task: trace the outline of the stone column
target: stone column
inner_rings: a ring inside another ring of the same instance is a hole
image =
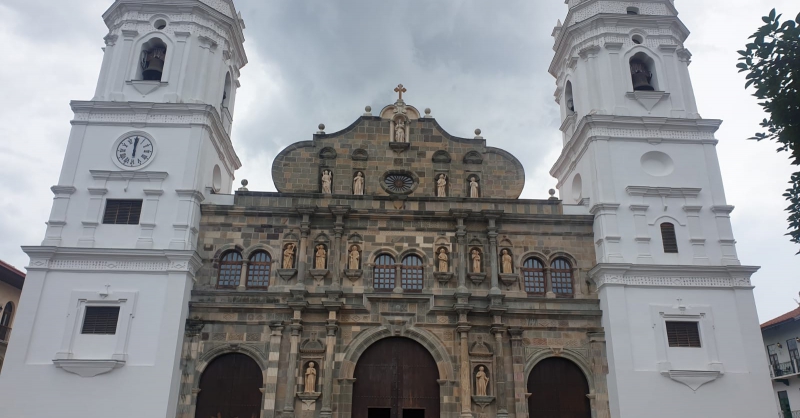
[[[457,329],[460,339],[459,363],[460,375],[459,382],[461,406],[461,418],[472,418],[471,405],[472,401],[471,396],[471,389],[472,373],[469,358],[469,331],[471,328],[468,318],[468,313],[473,309],[469,302],[469,294],[456,292],[457,303],[453,307],[459,315],[459,319]]]
[[[270,325],[271,332],[267,357],[268,357],[268,362],[264,389],[263,410],[263,418],[273,418],[276,416],[275,412],[277,388],[277,380],[280,361],[280,348],[282,339],[282,335],[284,327],[282,321],[272,321]]]
[[[308,267],[307,255],[308,237],[310,233],[310,216],[314,213],[314,208],[310,207],[302,207],[297,209],[298,213],[302,215],[301,228],[301,237],[297,257],[297,274],[298,280],[296,288],[305,287],[305,278]]]
[[[526,381],[524,373],[524,366],[525,356],[522,338],[523,329],[519,328],[509,328],[508,330],[511,337],[513,374],[514,378],[513,384],[514,392],[514,408],[517,417],[523,417],[528,416],[527,394]]]
[[[402,265],[398,259],[398,263],[395,266],[395,285],[393,291],[393,293],[401,294],[403,293],[402,282]]]
[[[458,262],[456,267],[458,278],[458,288],[457,292],[464,293],[468,292],[466,285],[467,262],[466,261],[467,246],[466,239],[466,227],[463,220],[468,216],[469,211],[459,210],[451,210],[450,213],[457,221],[457,229],[456,233],[457,241],[457,246]]]
[[[242,266],[240,276],[240,281],[237,290],[242,291],[246,290],[246,283],[249,260],[243,260],[242,262]]]
[[[550,266],[545,259],[545,266],[544,270],[545,278],[545,282],[546,298],[556,298],[555,294],[552,287],[552,278]]]
[[[332,415],[332,398],[334,362],[335,360],[334,356],[336,347],[336,336],[338,329],[338,323],[337,314],[343,303],[339,299],[339,295],[333,292],[328,294],[328,298],[322,302],[328,310],[329,314],[326,325],[327,334],[326,341],[326,348],[324,370],[322,392],[322,408],[320,414],[320,418],[330,418]]]
[[[335,216],[334,229],[334,240],[331,244],[328,255],[329,265],[329,270],[333,273],[332,283],[332,287],[336,289],[340,288],[343,280],[342,275],[346,265],[346,260],[344,256],[349,252],[346,247],[346,243],[344,237],[344,216],[349,212],[349,207],[343,206],[331,206],[330,209]]]
[[[286,386],[286,392],[282,414],[282,418],[294,418],[295,412],[294,408],[297,382],[297,360],[298,356],[300,339],[302,328],[302,321],[301,316],[302,312],[302,308],[295,308],[293,317],[289,326],[291,332],[290,341],[290,349],[287,367]]]
[[[596,418],[611,418],[607,383],[608,367],[606,353],[605,332],[588,332],[589,342],[591,371],[594,382],[594,391],[589,395],[591,407],[596,414]]]
[[[502,213],[502,211],[484,211],[482,212],[488,221],[488,236],[490,245],[491,261],[491,287],[490,294],[501,294],[501,291],[499,287],[499,281],[498,272],[499,268],[498,259],[497,236],[498,236],[496,221]]]
[[[505,331],[505,326],[501,323],[497,323],[492,326],[491,331],[494,335],[495,339],[495,357],[496,363],[495,375],[496,391],[497,413],[497,418],[503,418],[508,417],[506,388],[505,379],[506,381],[503,339]]]

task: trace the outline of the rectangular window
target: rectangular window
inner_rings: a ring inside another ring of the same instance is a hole
[[[103,224],[113,224],[134,225],[138,226],[142,207],[142,200],[128,200],[110,199],[106,201],[106,206],[103,218]]]
[[[697,322],[673,321],[667,321],[666,326],[669,345],[671,347],[701,348],[698,324]]]
[[[120,307],[90,307],[92,306],[86,308],[81,334],[115,335],[119,316]]]

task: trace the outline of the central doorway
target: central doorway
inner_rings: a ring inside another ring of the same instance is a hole
[[[575,363],[563,358],[547,358],[536,365],[529,376],[527,388],[531,395],[528,399],[529,417],[534,418],[591,418],[590,400],[587,396],[589,392],[589,385],[583,372]]]
[[[353,388],[352,418],[438,418],[440,409],[439,385],[437,381],[439,374],[437,364],[425,347],[410,339],[399,337],[391,337],[376,342],[363,353],[357,362],[354,373],[355,382]]]

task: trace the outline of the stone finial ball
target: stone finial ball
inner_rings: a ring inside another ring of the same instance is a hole
[[[368,113],[372,111],[372,110],[371,106],[366,106],[365,109],[366,112]]]
[[[319,130],[323,130],[325,129],[325,125],[321,123],[321,124],[318,125]]]
[[[246,187],[249,183],[247,179],[244,179],[241,181],[241,185]]]
[[[430,115],[431,114],[431,110],[430,108],[426,108],[425,110],[424,108],[424,112],[426,115]]]
[[[556,190],[554,189],[549,189],[549,192],[550,196],[554,196],[556,194]]]
[[[475,132],[475,135],[481,135],[482,132],[481,129],[477,129],[473,132]]]

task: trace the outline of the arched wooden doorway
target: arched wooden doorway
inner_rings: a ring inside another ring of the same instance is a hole
[[[195,418],[259,418],[262,404],[262,394],[260,390],[263,386],[262,370],[254,360],[245,354],[233,353],[220,356],[215,359],[207,366],[200,379]]]
[[[583,371],[574,363],[564,358],[548,358],[538,363],[530,374],[527,387],[531,395],[528,400],[529,412],[529,417],[534,418],[591,418],[590,402],[587,396],[589,392],[589,386]]]
[[[393,337],[380,340],[368,348],[359,358],[354,371],[355,382],[353,387],[352,418],[438,418],[440,409],[439,385],[437,381],[439,374],[436,362],[429,352],[420,344],[408,338]]]

